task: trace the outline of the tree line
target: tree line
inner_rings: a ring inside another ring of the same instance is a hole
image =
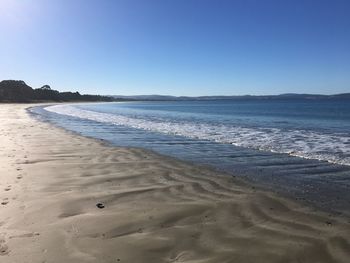
[[[56,90],[51,89],[49,85],[45,85],[40,88],[34,89],[21,80],[4,80],[0,82],[0,102],[39,102],[52,101],[59,102],[82,101],[116,101],[116,99],[108,96],[92,95],[83,95],[78,92],[60,92]]]

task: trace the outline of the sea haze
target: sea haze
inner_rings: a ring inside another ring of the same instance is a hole
[[[107,140],[119,146],[141,147],[186,160],[209,165],[232,174],[243,176],[265,186],[315,203],[320,206],[331,207],[341,212],[350,205],[349,183],[350,165],[350,103],[346,100],[296,100],[260,101],[214,100],[209,101],[126,102],[122,103],[58,105],[34,109],[41,117],[67,129],[75,131],[84,135]],[[340,193],[344,200],[340,201],[336,198]]]

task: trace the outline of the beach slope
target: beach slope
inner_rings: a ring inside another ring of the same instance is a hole
[[[79,136],[33,119],[26,110],[29,105],[1,104],[0,112],[0,262],[4,263],[119,262],[266,262],[350,262],[350,219],[338,218],[264,191],[259,190],[232,177],[139,149],[120,148],[108,146],[99,141]]]

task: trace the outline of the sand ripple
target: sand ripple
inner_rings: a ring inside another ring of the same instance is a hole
[[[332,216],[313,210],[295,202],[258,189],[234,178],[212,171],[141,150],[109,147],[90,139],[80,137],[31,119],[26,113],[23,105],[1,105],[0,112],[1,129],[0,136],[3,147],[0,153],[1,190],[12,184],[11,191],[3,191],[0,198],[8,200],[7,206],[0,207],[0,262],[199,262],[350,262],[350,228],[349,219]],[[96,203],[102,203],[104,208],[98,209]],[[16,177],[21,174],[21,181]]]

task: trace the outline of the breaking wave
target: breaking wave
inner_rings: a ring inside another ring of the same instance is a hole
[[[103,123],[125,126],[148,131],[157,132],[170,135],[183,136],[195,139],[208,140],[220,143],[231,144],[237,146],[280,153],[284,153],[305,158],[321,160],[344,165],[350,165],[350,138],[348,134],[340,133],[326,133],[309,130],[256,127],[246,127],[224,123],[220,124],[216,124],[205,122],[193,122],[186,120],[182,120],[171,118],[148,118],[144,115],[131,117],[127,115],[98,112],[82,109],[76,106],[70,105],[56,105],[46,107],[45,110],[56,113]]]

